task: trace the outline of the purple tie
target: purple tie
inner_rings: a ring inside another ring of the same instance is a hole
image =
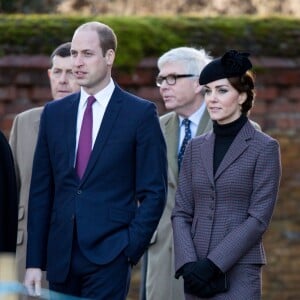
[[[80,179],[81,179],[85,171],[92,149],[92,136],[93,120],[92,107],[93,103],[97,100],[93,96],[89,96],[87,100],[87,104],[83,117],[80,133],[78,144],[76,163],[76,171]]]

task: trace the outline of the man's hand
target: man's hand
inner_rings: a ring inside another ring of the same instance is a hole
[[[24,284],[30,296],[40,296],[41,294],[41,286],[42,274],[42,270],[38,268],[27,268],[26,271],[25,275]]]

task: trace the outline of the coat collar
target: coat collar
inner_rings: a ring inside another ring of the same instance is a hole
[[[160,118],[160,122],[162,129],[163,133],[165,137],[167,148],[168,163],[169,167],[169,171],[174,177],[177,182],[178,174],[178,155],[179,133],[179,117],[175,112],[171,112],[165,115]],[[196,134],[197,136],[205,132],[206,132],[212,128],[212,123],[208,114],[207,109],[205,109],[199,123]]]
[[[67,96],[66,100],[58,100],[61,101],[66,101],[67,105],[66,109],[65,110],[65,120],[68,120],[66,121],[64,126],[65,130],[65,136],[67,144],[69,156],[69,166],[74,169],[74,174],[76,174],[74,167],[75,158],[76,140],[76,136],[77,116],[78,108],[80,97],[80,92]]]
[[[174,174],[175,178],[179,177],[178,176],[178,153],[179,133],[178,135],[179,129],[179,119],[176,113],[172,112],[162,117],[161,118],[161,125],[163,133],[164,134],[167,148],[167,153],[169,169],[172,174]]]
[[[201,146],[200,145],[201,156],[208,175],[212,184],[214,184],[214,181],[218,179],[218,178],[238,157],[242,155],[249,146],[249,140],[253,139],[253,135],[256,133],[254,128],[248,120],[245,125],[241,129],[232,143],[225,155],[219,167],[216,172],[215,177],[213,174],[213,158],[215,138],[215,134],[212,132],[206,135],[205,139]]]

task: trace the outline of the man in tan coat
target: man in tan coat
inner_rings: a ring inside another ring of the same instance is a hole
[[[165,137],[167,146],[168,166],[168,190],[167,203],[164,212],[157,229],[153,237],[146,255],[147,259],[145,281],[146,292],[145,292],[146,300],[184,300],[183,281],[174,279],[174,263],[173,236],[171,224],[171,213],[174,206],[178,177],[179,168],[178,161],[178,154],[184,139],[185,132],[182,122],[185,118],[190,120],[191,137],[201,134],[208,131],[212,128],[212,124],[206,109],[201,92],[201,87],[199,84],[199,76],[202,70],[211,59],[203,49],[199,50],[187,47],[180,47],[171,50],[162,55],[158,61],[158,65],[159,73],[156,82],[160,89],[160,93],[167,109],[173,111],[160,118],[161,127]]]
[[[22,282],[24,278],[25,270],[27,235],[26,229],[27,225],[27,214],[28,200],[33,158],[39,128],[40,116],[44,107],[38,107],[26,111],[19,114],[15,117],[12,128],[9,141],[11,146],[15,162],[15,166],[19,193],[20,198],[19,203],[17,247],[16,258],[17,262],[18,276],[19,281]],[[52,96],[54,100],[61,98],[79,90],[79,87],[72,73],[70,50],[71,43],[64,43],[54,50],[50,58],[51,67],[48,72]]]

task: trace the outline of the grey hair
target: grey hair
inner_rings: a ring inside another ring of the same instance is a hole
[[[170,63],[177,62],[182,63],[186,69],[185,71],[190,74],[200,75],[203,68],[211,61],[212,61],[212,57],[203,49],[198,49],[190,47],[177,47],[179,48],[174,48],[170,50],[165,53],[158,59],[157,64],[159,71],[166,63]]]

